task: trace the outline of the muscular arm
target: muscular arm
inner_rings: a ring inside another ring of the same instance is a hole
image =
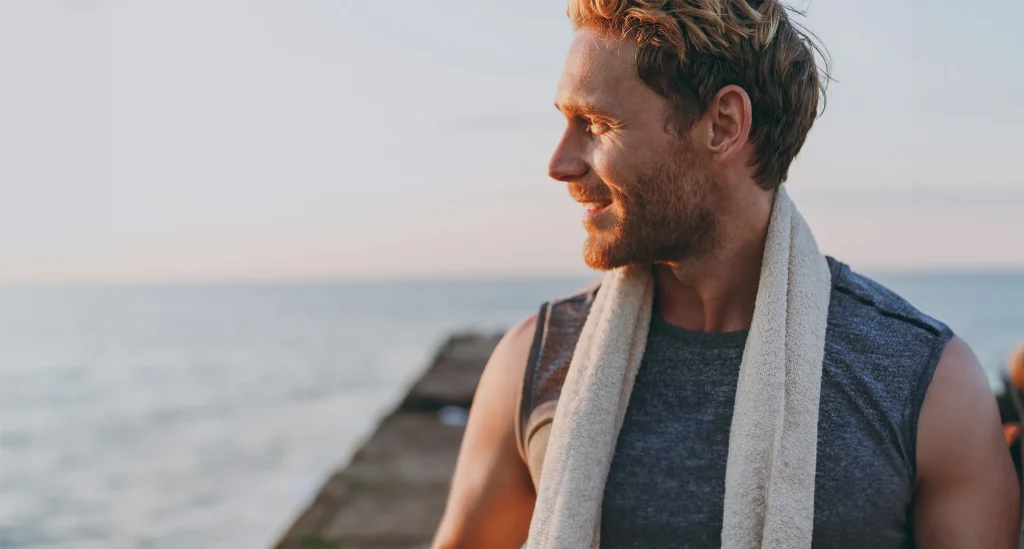
[[[917,477],[917,492],[914,511],[917,546],[923,549],[968,549],[973,548],[1018,549],[1020,530],[1019,490],[1017,480],[1002,431],[996,405],[983,370],[967,344],[959,338],[953,338],[943,353],[924,401],[918,424]]]
[[[536,325],[536,318],[530,318],[509,331],[499,343],[486,365],[476,392],[461,447],[444,515],[433,542],[433,549],[478,548],[519,549],[527,537],[535,496],[529,472],[519,454],[515,434],[515,423],[519,393]]]

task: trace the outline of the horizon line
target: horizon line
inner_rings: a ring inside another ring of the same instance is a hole
[[[97,279],[0,280],[0,289],[37,288],[52,288],[153,287],[256,286],[371,285],[432,283],[523,282],[576,281],[601,277],[601,272],[582,270],[578,272],[522,273],[486,273],[465,274],[443,273],[368,275],[251,276],[233,277],[183,277],[173,278]],[[854,269],[859,273],[869,277],[917,277],[936,278],[966,276],[1007,277],[1024,277],[1024,265],[986,266],[969,266],[956,266],[887,267]]]

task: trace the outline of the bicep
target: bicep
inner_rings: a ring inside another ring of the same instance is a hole
[[[1019,492],[1016,476],[1002,432],[997,408],[984,372],[968,346],[958,338],[954,338],[947,347],[937,367],[920,413],[917,456],[918,476],[914,510],[917,545],[923,549],[983,547],[1017,549],[1020,535]]]
[[[434,548],[467,547],[519,548],[526,539],[535,496],[528,471],[520,456],[516,440],[515,425],[520,385],[525,369],[536,323],[532,317],[512,329],[501,341],[486,365],[476,392],[461,446],[444,515],[435,539]]]

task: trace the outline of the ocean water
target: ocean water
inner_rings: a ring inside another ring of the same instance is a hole
[[[344,461],[417,376],[445,336],[458,329],[501,330],[532,313],[543,300],[572,292],[586,283],[587,279],[415,283],[85,287],[0,287],[0,548],[122,549],[267,548],[309,500],[332,469]],[[963,275],[877,276],[927,313],[947,322],[971,344],[994,377],[1013,346],[1024,341],[1024,275]]]

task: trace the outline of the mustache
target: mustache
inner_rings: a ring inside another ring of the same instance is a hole
[[[575,201],[583,203],[590,202],[608,202],[613,201],[614,197],[610,189],[603,186],[599,187],[594,185],[589,185],[574,183],[569,183],[568,188],[569,194]]]

